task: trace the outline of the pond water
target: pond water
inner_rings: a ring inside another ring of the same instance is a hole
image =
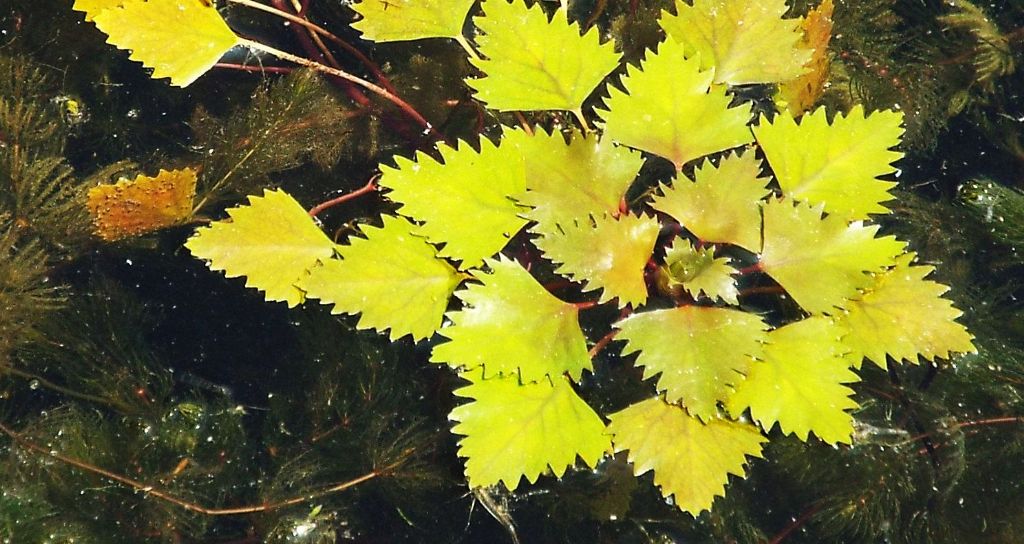
[[[345,0],[0,0],[0,541],[14,543],[496,542],[1009,543],[1024,540],[1024,309],[1021,304],[1024,232],[1024,4],[1018,1],[864,0],[795,1],[570,0],[564,10],[558,2],[367,0],[357,9]],[[782,155],[759,129],[803,113],[818,104],[822,129],[779,136],[789,148],[819,150],[795,158],[845,181],[815,193],[811,174],[790,183]],[[748,202],[693,192],[666,204],[672,188],[724,172],[719,183],[742,178],[745,164],[757,192]],[[849,322],[884,277],[910,286],[881,302],[858,346]],[[785,85],[810,71],[803,110]],[[439,37],[424,37],[417,9],[433,11]],[[904,250],[935,271],[912,282]],[[906,240],[892,252],[848,238]],[[780,373],[759,390],[743,386],[770,367]],[[833,197],[878,210],[847,213]],[[541,158],[541,139],[561,150]],[[655,67],[676,51],[670,70]]]

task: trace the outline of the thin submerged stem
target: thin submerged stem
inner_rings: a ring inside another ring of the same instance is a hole
[[[308,214],[313,218],[323,211],[329,208],[343,203],[347,201],[372,192],[375,192],[378,188],[376,182],[379,176],[375,176],[362,187],[354,191],[321,203],[315,206],[309,210]]]
[[[409,104],[399,97],[382,87],[345,71],[331,67],[315,61],[286,52],[256,41],[240,38],[239,45],[268,53],[278,58],[334,76],[344,79],[362,87],[390,101],[433,135],[439,138],[444,139],[426,119]]]
[[[397,94],[393,86],[377,65],[374,63],[359,50],[341,38],[324,28],[311,22],[302,16],[298,16],[265,4],[251,0],[227,0],[234,3],[269,13],[304,27],[313,33],[323,36],[340,47],[353,56],[366,66],[383,87],[393,94]],[[358,85],[355,81],[349,80]]]
[[[52,382],[38,375],[9,366],[0,366],[0,375],[5,373],[35,382],[45,388],[70,397],[89,402],[105,405],[123,412],[127,412],[131,411],[129,406],[119,402],[106,398],[79,392]]]
[[[116,473],[76,458],[64,455],[55,451],[51,448],[45,448],[31,441],[0,422],[0,432],[4,433],[20,446],[26,449],[52,458],[85,471],[132,488],[147,495],[160,499],[189,511],[211,516],[219,516],[238,515],[276,510],[286,507],[306,503],[324,496],[346,490],[390,472],[402,464],[412,451],[408,450],[403,458],[383,468],[374,470],[356,478],[307,494],[271,503],[225,508],[213,508],[204,506],[180,497],[169,492],[121,474]]]

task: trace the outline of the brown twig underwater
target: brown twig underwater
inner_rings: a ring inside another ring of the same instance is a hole
[[[85,471],[124,485],[192,512],[212,516],[229,516],[271,511],[308,502],[321,497],[346,490],[390,472],[402,464],[407,456],[383,468],[374,470],[356,478],[303,495],[270,503],[223,508],[212,508],[198,504],[151,485],[43,447],[29,440],[0,422],[0,431],[10,437],[15,443],[28,450],[41,454]]]

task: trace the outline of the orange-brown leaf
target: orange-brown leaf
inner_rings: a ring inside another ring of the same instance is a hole
[[[112,241],[143,234],[181,223],[191,216],[197,181],[197,172],[190,168],[177,170],[162,170],[154,177],[140,175],[131,180],[124,178],[114,184],[99,185],[89,190],[87,203],[96,233],[103,240]]]
[[[805,66],[809,71],[796,79],[780,84],[778,97],[792,114],[799,115],[811,109],[821,95],[828,77],[830,63],[828,48],[832,34],[834,5],[832,0],[823,0],[817,8],[810,11],[802,21],[803,37],[800,45],[806,49],[813,49],[813,55]]]

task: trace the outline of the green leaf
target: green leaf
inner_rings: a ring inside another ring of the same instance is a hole
[[[561,265],[555,271],[577,281],[586,281],[584,292],[603,288],[599,303],[603,303],[617,297],[619,307],[629,304],[636,306],[644,303],[648,296],[644,275],[644,268],[650,257],[661,226],[655,219],[645,216],[625,215],[617,218],[604,214],[593,221],[587,220],[561,227],[562,233],[556,233],[535,240],[535,245],[544,252],[545,257]]]
[[[732,275],[737,273],[736,269],[730,266],[730,258],[714,258],[715,246],[696,250],[688,239],[677,238],[666,251],[664,266],[658,269],[659,281],[665,290],[674,293],[679,287],[696,299],[703,295],[712,300],[719,299],[731,304],[738,305],[738,291],[736,282]]]
[[[749,143],[754,139],[747,125],[750,115],[750,103],[729,108],[730,98],[726,95],[724,87],[712,86],[713,70],[701,71],[699,58],[684,58],[683,46],[670,40],[661,44],[659,50],[641,63],[641,70],[629,65],[622,83],[627,92],[609,86],[610,97],[607,101],[607,112],[598,112],[606,121],[605,136],[621,144],[652,153],[668,159],[679,169],[688,161],[709,154]]]
[[[348,5],[363,18],[350,25],[362,33],[363,38],[377,42],[407,41],[428,38],[445,38],[462,39],[462,29],[467,15],[475,0],[364,0]]]
[[[539,131],[531,136],[522,131],[509,131],[503,140],[502,146],[517,146],[525,160],[527,191],[517,196],[519,203],[532,207],[522,215],[537,223],[530,231],[547,235],[557,231],[557,225],[571,225],[574,220],[618,212],[620,202],[642,166],[643,160],[640,155],[626,148],[613,145],[609,139],[600,140],[575,133],[568,144],[560,134],[549,134]]]
[[[482,139],[479,153],[467,145],[457,149],[441,144],[439,150],[443,164],[418,151],[414,161],[396,156],[397,168],[382,166],[380,185],[389,189],[388,198],[401,204],[398,212],[423,223],[418,232],[436,244],[445,244],[439,255],[462,261],[461,268],[477,267],[484,259],[497,253],[528,222],[518,215],[523,209],[510,198],[526,189],[523,159],[513,146],[497,147],[488,140]]]
[[[726,405],[730,413],[737,416],[749,407],[751,415],[767,433],[777,422],[784,433],[793,434],[806,441],[810,431],[827,443],[852,443],[853,417],[847,410],[859,407],[849,396],[854,392],[843,384],[856,382],[860,380],[849,368],[848,348],[841,341],[843,330],[826,316],[814,316],[769,332],[763,355],[764,361],[753,364],[745,381],[741,383]]]
[[[172,85],[185,87],[209,70],[227,51],[239,43],[239,39],[226,24],[214,5],[203,0],[149,0],[145,1],[124,1],[121,6],[107,8],[92,17],[98,29],[109,35],[107,42],[119,48],[132,51],[129,58],[153,69],[152,77],[156,79],[168,77]]]
[[[362,314],[357,327],[364,329],[389,330],[391,341],[408,334],[418,341],[430,337],[439,327],[450,297],[461,278],[451,266],[436,256],[436,250],[424,239],[412,234],[416,227],[406,219],[385,214],[382,227],[362,226],[366,238],[350,237],[350,245],[337,247],[344,260],[329,259],[313,269],[298,284],[308,298],[319,299],[325,304],[333,304],[332,313]]]
[[[626,340],[623,355],[639,352],[636,364],[644,367],[644,380],[659,375],[657,388],[665,391],[668,402],[681,402],[690,414],[707,422],[718,416],[718,402],[724,401],[742,381],[748,368],[760,355],[767,336],[767,326],[757,315],[733,309],[691,306],[681,307],[633,314],[615,325],[620,331],[618,340]]]
[[[887,368],[887,355],[898,361],[905,360],[916,365],[919,356],[931,361],[937,357],[948,359],[953,352],[976,352],[971,335],[964,326],[954,320],[963,314],[941,295],[950,290],[947,286],[925,279],[935,268],[928,266],[913,266],[914,252],[899,256],[895,268],[877,275],[874,283],[862,296],[851,301],[845,306],[846,310],[839,318],[839,323],[850,332],[844,339],[843,344],[853,349],[856,366],[866,357],[882,368]]]
[[[655,398],[637,403],[609,416],[608,432],[612,434],[615,451],[629,450],[628,459],[634,466],[634,473],[639,476],[653,469],[655,482],[665,497],[673,496],[677,507],[695,516],[710,508],[716,496],[723,496],[729,474],[744,477],[744,466],[747,456],[761,457],[761,444],[768,440],[753,425],[715,418],[705,423],[688,415],[680,408]]]
[[[806,204],[793,205],[792,201],[774,200],[764,205],[764,246],[761,256],[761,265],[764,271],[777,281],[801,307],[813,314],[834,312],[835,307],[845,307],[848,300],[858,295],[858,290],[871,284],[873,280],[867,273],[879,272],[894,264],[907,245],[891,236],[876,239],[877,225],[848,224],[844,218],[832,215],[823,218],[821,208],[813,208]]]
[[[667,214],[677,220],[688,230],[703,241],[734,244],[756,253],[761,250],[761,217],[760,202],[767,194],[768,178],[760,178],[761,164],[753,152],[748,151],[742,155],[731,154],[721,159],[717,167],[706,161],[695,169],[695,181],[691,182],[679,174],[671,187],[662,189],[663,194],[654,198],[650,205],[655,209]]]
[[[812,57],[812,50],[799,47],[802,37],[799,19],[782,19],[788,9],[785,0],[693,0],[692,6],[679,0],[675,4],[677,15],[665,14],[659,23],[670,37],[687,45],[688,51],[693,51],[700,55],[706,68],[715,67],[715,82],[733,85],[782,82],[796,78],[806,71],[804,66]]]
[[[263,197],[249,196],[249,206],[244,205],[227,210],[230,219],[215,222],[200,229],[184,244],[194,256],[207,261],[211,270],[223,270],[229,278],[246,276],[246,287],[253,287],[265,292],[267,301],[285,301],[291,308],[304,300],[304,292],[295,286],[300,278],[319,262],[329,259],[334,253],[335,244],[321,231],[303,208],[288,194],[279,190],[265,190]]]
[[[579,113],[583,102],[606,75],[617,67],[619,58],[612,43],[601,44],[598,29],[593,27],[581,37],[578,25],[567,22],[565,9],[558,10],[550,23],[539,3],[527,8],[522,0],[487,0],[482,3],[484,15],[473,20],[483,34],[477,38],[480,52],[487,59],[471,59],[472,63],[485,74],[484,78],[467,80],[467,84],[476,91],[476,97],[490,108],[501,111],[524,110],[563,110]]]
[[[434,347],[431,362],[446,363],[455,368],[473,369],[483,365],[489,377],[494,373],[517,375],[526,383],[567,373],[575,380],[579,380],[583,370],[592,368],[584,336],[578,322],[578,310],[574,305],[562,302],[549,293],[524,269],[516,262],[502,258],[486,261],[493,273],[474,272],[474,277],[483,284],[470,284],[467,289],[455,293],[467,307],[449,314],[453,325],[440,329],[440,334],[452,340]]]
[[[868,219],[869,214],[888,213],[888,209],[880,203],[894,199],[888,191],[897,183],[879,180],[877,177],[895,172],[893,165],[903,154],[890,149],[899,144],[903,133],[901,111],[880,111],[866,117],[862,106],[856,105],[846,117],[838,114],[830,125],[824,107],[803,116],[798,125],[789,111],[781,112],[769,124],[764,117],[753,130],[785,195],[814,204],[824,204],[826,212],[852,220]]]
[[[459,423],[451,430],[455,434],[466,436],[459,443],[459,455],[466,458],[466,473],[470,486],[475,488],[492,486],[502,482],[510,491],[516,489],[523,476],[531,483],[535,482],[541,473],[550,469],[556,477],[561,477],[567,468],[574,465],[577,455],[590,467],[594,467],[611,445],[603,423],[591,408],[578,396],[565,378],[557,376],[534,383],[520,384],[515,376],[482,378],[480,370],[460,374],[472,384],[455,391],[454,395],[475,400],[454,408],[448,418]]]

